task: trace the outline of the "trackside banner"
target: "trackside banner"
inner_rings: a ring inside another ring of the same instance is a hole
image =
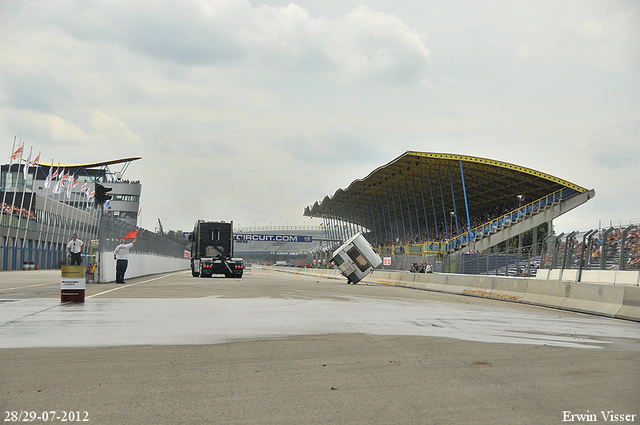
[[[259,241],[282,242],[299,242],[312,243],[312,236],[290,235],[280,235],[258,234],[241,234],[234,234],[234,241]]]

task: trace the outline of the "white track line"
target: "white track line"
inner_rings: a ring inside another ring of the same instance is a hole
[[[43,286],[58,284],[60,284],[60,282],[50,282],[48,283],[36,284],[32,285],[16,287],[10,288],[0,289],[0,292],[13,290],[15,289],[19,289],[32,287]]]
[[[173,276],[183,272],[176,272],[178,273],[174,273],[158,277],[144,281],[134,283],[130,284],[126,284],[122,286],[119,286],[115,288],[105,291],[92,295],[85,297],[87,298],[91,298],[106,294],[117,290],[137,285],[150,282],[168,277]]]

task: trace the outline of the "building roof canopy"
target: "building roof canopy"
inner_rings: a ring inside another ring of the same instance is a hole
[[[432,214],[434,204],[437,214],[444,209],[452,212],[455,201],[457,210],[464,209],[465,191],[470,213],[488,211],[500,206],[513,205],[517,195],[524,195],[527,203],[564,188],[572,189],[579,193],[587,192],[587,189],[543,172],[512,164],[495,160],[464,155],[408,151],[387,164],[378,168],[362,179],[354,180],[347,189],[339,189],[331,196],[326,196],[323,200],[305,208],[304,215],[315,217],[332,217],[346,221],[352,221],[353,211],[371,202],[375,205],[379,202],[391,204],[406,208],[408,204],[413,209],[418,208],[418,213],[427,205],[426,215]]]

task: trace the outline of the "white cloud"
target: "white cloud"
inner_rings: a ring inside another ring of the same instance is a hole
[[[395,81],[405,82],[423,78],[429,57],[423,34],[407,26],[397,17],[372,10],[365,6],[358,6],[350,13],[335,19],[315,18],[309,15],[308,11],[292,3],[282,7],[263,6],[253,7],[247,1],[235,0],[217,1],[193,0],[181,2],[179,8],[174,1],[154,1],[132,2],[94,2],[81,4],[71,3],[62,8],[59,4],[25,6],[25,13],[34,13],[37,21],[48,27],[55,26],[79,41],[103,44],[116,43],[137,54],[186,66],[198,65],[228,67],[244,62],[250,63],[261,73],[306,75],[310,78],[323,77],[349,81],[364,78],[388,78]]]

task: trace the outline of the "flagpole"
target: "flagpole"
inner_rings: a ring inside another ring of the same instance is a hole
[[[31,193],[29,205],[27,213],[27,224],[25,230],[23,241],[23,253],[25,247],[29,225],[31,220],[31,209],[33,205],[33,201],[35,196],[35,187],[36,183],[37,173],[39,167],[36,165],[33,176]],[[37,245],[36,247],[36,258],[37,256]],[[27,166],[29,166],[29,161],[27,161]],[[37,158],[39,159],[40,151]],[[36,217],[37,222],[37,217],[34,213],[34,217]],[[27,175],[29,172],[27,170]],[[26,181],[25,184],[26,187]]]
[[[6,245],[8,249],[10,238],[10,233],[11,225],[13,222],[13,210],[15,202],[15,191],[13,191],[12,202],[11,208],[9,210],[9,215],[7,223],[7,233],[5,247]],[[14,151],[11,157],[11,160],[7,176],[7,182],[10,176],[13,178],[11,169],[12,167],[14,157],[19,153],[21,159],[22,155],[22,148],[17,149],[19,150]],[[13,187],[13,181],[11,181],[11,185],[5,189],[4,196],[6,200],[6,195],[7,191]],[[14,149],[15,147],[16,136],[14,136]],[[5,203],[3,200],[3,210],[4,212]],[[19,166],[18,169],[19,172]]]
[[[20,168],[19,166],[22,160],[24,149],[24,141],[20,149],[19,147],[20,153],[20,158],[17,162],[18,166],[16,176],[15,188],[13,192],[13,197],[11,211],[12,216],[11,217],[11,225],[14,221],[13,215],[16,205],[15,205],[17,193]],[[13,241],[14,255],[15,259],[15,250],[17,247],[17,236],[20,223],[21,215],[21,211],[19,211],[18,219],[16,229],[16,236]],[[7,238],[10,239],[10,226],[7,233]]]
[[[58,219],[58,213],[60,206],[60,181],[61,177],[59,173],[57,177],[56,176],[57,181],[56,186],[54,189],[54,195],[58,195],[56,206],[55,218]],[[58,229],[56,233],[56,238],[55,247],[56,249],[59,242],[59,239],[61,230],[59,224]],[[55,243],[53,241],[53,234],[52,232],[51,243]],[[57,171],[59,170],[59,166],[60,164],[58,162],[58,166]],[[59,220],[60,223],[63,220]],[[52,196],[52,200],[54,199]],[[54,227],[54,231],[56,230]]]
[[[79,224],[80,216],[80,212],[81,210],[79,204],[79,200],[77,206],[74,201],[71,206],[76,209],[71,211],[72,221],[72,225],[76,225],[75,226],[75,230],[71,233],[79,233],[80,228]],[[73,190],[75,185],[77,184],[76,176],[80,170],[77,170],[75,175],[71,176],[70,183],[71,196],[78,195]],[[71,227],[73,231],[74,227]],[[82,265],[83,260],[80,264]],[[81,251],[81,256],[83,253]],[[84,235],[83,236],[84,239]]]
[[[49,188],[51,187],[51,179],[53,164],[53,159],[52,159],[47,178],[45,180],[45,186],[44,201],[42,211],[43,211],[43,215],[42,219],[44,220],[45,217],[47,217],[46,208],[48,197]],[[38,245],[40,245],[44,226],[42,224],[39,226],[40,230],[38,240]],[[51,218],[47,219],[47,235],[50,230]],[[44,249],[42,258],[45,266],[46,264],[44,253]],[[44,244],[46,248],[46,241],[47,239],[45,234]]]
[[[1,208],[0,213],[0,223],[1,223],[5,210],[6,195],[8,190],[7,184],[11,175],[11,169],[13,162],[13,158],[16,154],[15,147],[17,136],[14,136],[13,144],[10,157],[10,161],[5,181],[5,187],[3,187],[3,195]],[[9,212],[8,217],[6,217],[7,229],[7,236],[4,243],[4,253],[8,252],[9,234],[10,225],[12,220],[13,206]],[[0,261],[0,270],[4,269],[4,257]]]
[[[17,246],[18,241],[17,241],[19,233],[20,226],[22,222],[22,210],[24,203],[24,194],[26,190],[26,178],[23,186],[23,190],[20,205],[18,212],[18,219],[16,227],[16,231],[14,241],[14,259],[15,257],[15,250],[17,249],[18,245]],[[16,185],[13,198],[12,212],[15,207],[15,200],[17,193],[20,168],[19,166],[22,161],[22,151],[21,153],[20,161],[18,164],[18,168],[16,176]],[[24,151],[24,141],[21,149]]]
[[[28,162],[30,159],[32,151],[32,146],[30,149],[30,153],[26,164],[24,165],[23,170],[23,181],[24,179],[23,189],[20,206],[18,226],[18,230],[16,232],[16,239],[18,236],[20,226],[22,223],[22,211],[24,207],[24,196],[26,192],[27,186],[28,166]]]
[[[8,179],[11,174],[11,167],[13,162],[13,158],[15,154],[15,148],[16,136],[14,136],[13,144],[11,152],[10,159],[9,167],[7,173],[7,177],[5,182],[5,186],[7,182],[8,184]],[[7,188],[8,187],[4,187],[3,190],[2,209],[2,213],[4,213],[4,206],[6,199]]]
[[[74,223],[75,225],[74,216],[75,212],[73,208],[74,208],[72,204],[71,197],[73,186],[74,174],[69,173],[70,175],[68,176],[67,181],[68,186],[66,190],[67,202],[67,211],[69,223],[68,229],[69,229],[63,242],[63,244],[70,239],[73,233],[77,233],[77,230],[74,230]]]

